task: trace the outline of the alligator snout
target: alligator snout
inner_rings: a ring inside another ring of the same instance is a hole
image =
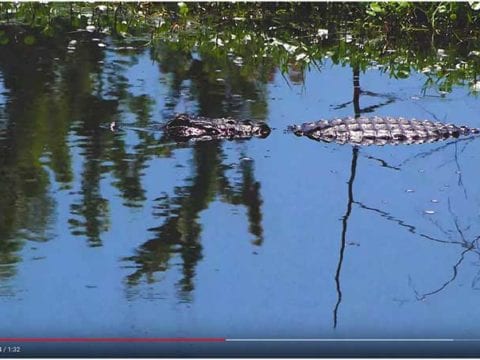
[[[262,123],[258,125],[255,133],[255,136],[261,138],[265,138],[269,136],[271,132],[271,128],[266,124],[264,123]]]

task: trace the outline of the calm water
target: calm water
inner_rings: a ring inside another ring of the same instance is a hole
[[[480,300],[480,165],[480,140],[470,140],[414,146],[354,147],[320,143],[283,133],[287,125],[320,119],[354,115],[352,68],[333,65],[328,59],[320,69],[313,67],[300,80],[294,72],[284,77],[277,69],[261,76],[244,72],[240,62],[215,63],[196,54],[141,48],[135,51],[119,51],[111,40],[101,39],[108,46],[99,48],[98,41],[78,35],[75,48],[67,53],[68,38],[54,47],[11,46],[0,54],[0,313],[3,336],[82,337],[139,337],[320,338],[479,338],[480,314],[476,309]],[[480,127],[480,101],[461,86],[444,96],[432,90],[422,93],[425,74],[413,74],[409,79],[395,80],[374,66],[360,74],[360,109],[374,108],[373,114],[433,119]],[[182,144],[166,143],[153,127],[168,120],[175,112],[265,120],[274,129],[268,139]],[[107,127],[111,121],[118,121],[122,130],[111,132]]]

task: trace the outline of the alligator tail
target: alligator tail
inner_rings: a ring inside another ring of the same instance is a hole
[[[480,129],[478,128],[470,128],[465,126],[461,126],[459,127],[461,135],[467,136],[470,135],[476,135],[480,134]]]

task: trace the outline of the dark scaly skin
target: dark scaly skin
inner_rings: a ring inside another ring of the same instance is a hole
[[[406,119],[399,117],[383,117],[376,116],[372,117],[363,117],[355,118],[351,117],[335,119],[330,121],[322,120],[315,122],[292,126],[288,129],[298,136],[306,136],[317,141],[330,142],[335,142],[340,144],[367,145],[380,145],[419,144],[428,143],[480,133],[480,130],[476,128],[469,128],[465,126],[459,126],[426,120]]]
[[[184,114],[179,114],[165,125],[163,129],[166,136],[176,141],[181,142],[192,140],[201,141],[224,139],[230,140],[245,139],[249,139],[253,137],[265,138],[269,135],[271,130],[266,123],[247,120],[237,120],[229,118],[217,118],[195,117]]]

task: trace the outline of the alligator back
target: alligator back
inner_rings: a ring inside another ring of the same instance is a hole
[[[334,142],[341,144],[349,143],[354,145],[419,144],[427,143],[480,133],[480,130],[476,128],[469,128],[465,126],[459,126],[426,120],[421,120],[390,117],[383,117],[375,116],[373,117],[361,117],[357,118],[351,117],[336,119],[328,121],[324,120],[293,126],[289,128],[292,132],[298,136],[306,136],[317,141]]]
[[[254,137],[264,138],[268,136],[271,131],[267,123],[248,120],[237,120],[230,118],[217,118],[195,117],[184,114],[179,114],[165,125],[163,129],[166,136],[180,142],[192,140],[203,141],[209,140],[224,139],[230,140],[239,139],[248,139]]]

